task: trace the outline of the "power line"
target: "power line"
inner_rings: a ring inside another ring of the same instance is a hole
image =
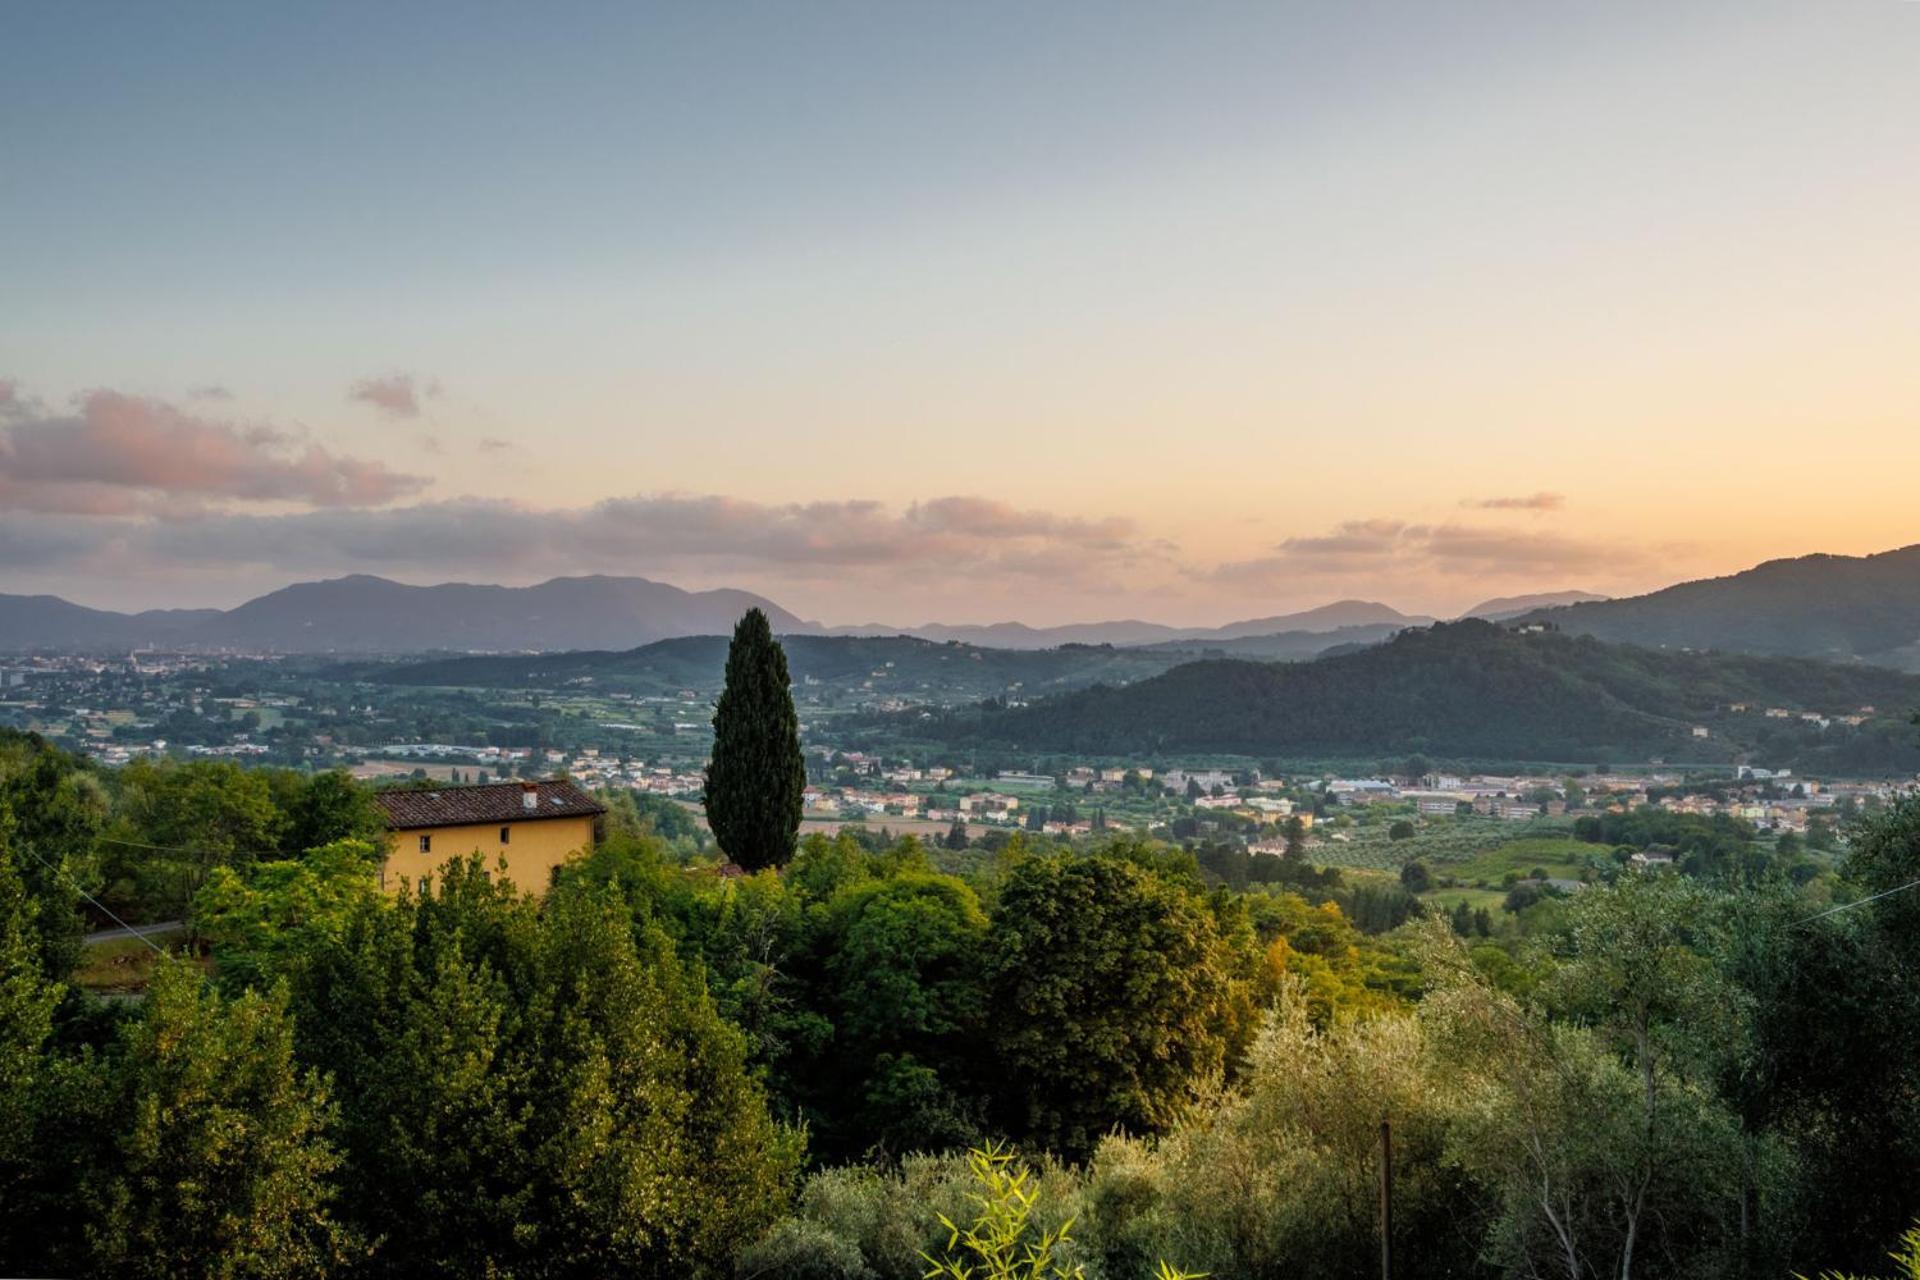
[[[98,836],[95,841],[156,851],[191,854],[215,857],[247,856],[267,860],[279,860],[290,856],[283,850],[217,850],[185,846],[167,846],[115,837]]]
[[[1920,887],[1920,878],[1871,896],[1837,906],[1794,923],[1805,924],[1843,912],[1916,887]]]
[[[128,924],[82,887],[62,868],[50,863],[29,845],[21,845],[25,850],[50,871],[67,881],[68,887],[85,899],[118,925],[158,954],[164,956],[168,953],[157,945],[135,926]]]

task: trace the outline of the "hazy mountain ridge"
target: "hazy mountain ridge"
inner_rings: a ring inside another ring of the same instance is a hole
[[[0,596],[0,649],[23,650],[42,647],[80,649],[96,646],[124,647],[170,639],[219,617],[221,611],[188,609],[152,610],[131,614],[86,608],[53,595]]]
[[[1265,661],[1285,660],[1290,661],[1310,660],[1342,649],[1368,646],[1386,641],[1406,628],[1405,623],[1346,626],[1326,631],[1295,630],[1221,638],[1199,638],[1161,642],[1153,645],[1136,646],[1144,650],[1177,652],[1195,657],[1228,657]]]
[[[955,641],[998,649],[1039,650],[1074,644],[1140,645],[1235,640],[1282,634],[1331,634],[1357,627],[1376,628],[1375,638],[1432,620],[1372,602],[1344,601],[1293,614],[1237,622],[1214,628],[1179,628],[1136,620],[1036,628],[1022,624],[824,627],[751,592],[727,589],[692,591],[638,577],[589,576],[557,578],[525,588],[458,582],[421,587],[363,574],[289,585],[228,610],[156,610],[132,614],[82,607],[55,596],[0,595],[0,650],[21,651],[37,648],[100,651],[146,646],[318,653],[518,652],[628,649],[672,637],[727,635],[748,607],[764,609],[778,635],[909,636],[935,642]],[[1281,643],[1271,656],[1304,656],[1317,648],[1306,641]]]
[[[1225,640],[1290,633],[1320,634],[1358,627],[1399,628],[1431,624],[1433,617],[1405,614],[1381,602],[1344,600],[1298,612],[1237,621],[1216,627],[1177,627],[1132,619],[1041,627],[1015,622],[984,624],[924,624],[907,628],[873,624],[825,629],[829,634],[870,636],[901,634],[939,641],[953,640],[995,648],[1040,649],[1069,644],[1156,645]]]
[[[805,630],[812,626],[759,595],[734,590],[692,592],[646,579],[596,576],[556,579],[524,588],[463,584],[415,587],[365,575],[287,587],[241,605],[198,634],[205,639],[228,645],[311,651],[422,651],[435,648],[572,650],[622,646],[688,634],[728,634],[742,613],[755,606],[765,610],[776,629]]]
[[[458,583],[416,587],[369,575],[353,576],[291,585],[227,610],[175,610],[128,614],[86,608],[51,596],[0,596],[0,646],[14,650],[41,648],[93,650],[149,646],[301,652],[420,652],[453,648],[484,650],[612,648],[685,634],[727,634],[748,607],[765,609],[776,629],[805,630],[815,627],[760,596],[734,589],[694,592],[640,578],[560,577],[528,588]]]
[[[415,587],[366,574],[291,585],[226,611],[194,609],[124,613],[87,608],[50,595],[0,595],[0,649],[114,650],[140,646],[357,653],[625,650],[673,636],[726,635],[747,607],[765,609],[779,635],[902,636],[1032,652],[1071,644],[1211,648],[1239,656],[1308,657],[1337,643],[1369,643],[1435,620],[1368,600],[1343,600],[1312,609],[1207,627],[1180,628],[1136,619],[1041,627],[1021,623],[825,626],[801,618],[760,595],[738,590],[691,591],[637,577],[569,576],[526,587],[455,583]],[[1920,545],[1870,556],[1814,555],[1768,562],[1736,574],[1675,585],[1642,596],[1608,599],[1575,590],[1485,600],[1461,617],[1537,620],[1600,639],[1659,648],[1715,648],[1736,652],[1862,661],[1920,671]],[[1315,635],[1340,636],[1325,646],[1311,639]]]
[[[1487,621],[1501,621],[1539,610],[1583,603],[1595,603],[1607,601],[1611,597],[1578,590],[1535,593],[1490,599],[1458,615],[1458,619],[1475,618]]]

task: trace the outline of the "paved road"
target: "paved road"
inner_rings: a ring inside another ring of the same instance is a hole
[[[122,928],[112,928],[89,933],[85,940],[87,944],[101,943],[146,936],[155,936],[180,931],[185,928],[183,921],[169,920]]]

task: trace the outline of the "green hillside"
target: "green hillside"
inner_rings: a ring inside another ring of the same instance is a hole
[[[1578,604],[1537,614],[1562,629],[1616,642],[1663,647],[1713,648],[1753,653],[1867,661],[1908,670],[1920,670],[1920,545],[1869,556],[1814,555],[1768,562],[1734,575],[1680,584],[1639,597]]]
[[[1920,759],[1907,718],[1920,704],[1920,679],[1878,668],[1792,659],[1646,650],[1551,632],[1526,634],[1477,620],[1404,633],[1387,644],[1298,665],[1203,660],[1128,687],[1087,689],[1018,709],[985,709],[947,721],[948,734],[1031,749],[1111,753],[1172,750],[1290,756],[1434,753],[1455,757],[1576,761],[1665,759],[1726,763],[1752,754],[1774,764],[1792,759],[1837,770],[1910,770]],[[1857,715],[1865,705],[1879,710],[1861,727],[1769,718],[1765,708]]]

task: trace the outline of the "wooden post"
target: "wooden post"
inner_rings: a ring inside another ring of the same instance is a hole
[[[1380,1268],[1381,1280],[1391,1280],[1392,1232],[1392,1152],[1390,1123],[1384,1118],[1380,1125],[1380,1165],[1379,1194]]]

